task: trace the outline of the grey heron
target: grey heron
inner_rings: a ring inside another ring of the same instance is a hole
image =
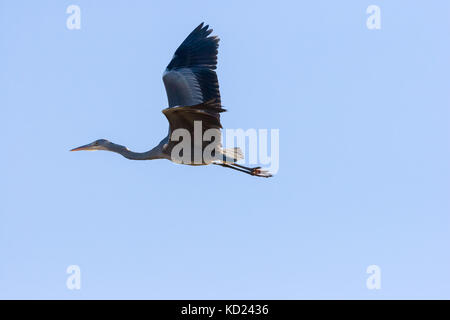
[[[167,95],[169,107],[162,111],[169,123],[169,130],[167,136],[154,148],[146,152],[133,152],[124,146],[113,143],[105,139],[100,139],[88,144],[73,149],[70,151],[93,150],[103,150],[115,152],[128,159],[139,160],[167,159],[175,162],[172,153],[177,143],[172,138],[172,134],[178,129],[184,129],[189,133],[195,135],[194,122],[201,122],[201,133],[205,134],[209,129],[216,129],[219,133],[214,139],[220,141],[220,130],[222,127],[219,114],[227,110],[222,108],[218,81],[216,72],[219,37],[209,35],[214,31],[202,23],[192,31],[177,49],[163,74],[163,80]],[[214,164],[240,171],[254,176],[265,177],[272,177],[270,173],[258,167],[248,167],[235,163],[239,160],[244,158],[239,148],[224,149],[218,141],[217,147],[213,153],[210,161],[190,162],[183,164],[198,165]],[[208,143],[202,140],[191,144],[193,148],[200,148],[202,153]]]

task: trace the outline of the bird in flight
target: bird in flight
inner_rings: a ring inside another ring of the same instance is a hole
[[[88,144],[73,149],[70,151],[93,150],[101,150],[112,151],[132,160],[144,160],[167,159],[177,163],[192,165],[205,165],[212,164],[236,170],[253,176],[266,177],[272,176],[269,172],[258,167],[248,167],[235,163],[243,158],[240,148],[222,148],[220,141],[220,131],[222,127],[219,114],[227,110],[222,108],[216,69],[219,37],[209,35],[214,31],[202,23],[192,31],[177,49],[163,74],[163,80],[167,94],[169,107],[162,111],[169,123],[169,130],[167,136],[154,148],[146,152],[133,152],[124,146],[113,143],[105,139],[100,139]],[[211,136],[211,140],[205,139],[205,135]],[[195,139],[189,139],[192,135]]]

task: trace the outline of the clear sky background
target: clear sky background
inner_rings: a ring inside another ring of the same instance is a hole
[[[450,298],[450,149],[450,58],[450,3],[446,1],[146,1],[22,1],[0,0],[0,146],[0,298],[102,298],[195,299],[234,298],[277,299],[328,298],[335,299]],[[218,73],[223,103],[229,111],[222,118],[224,127],[280,129],[280,170],[273,179],[256,178],[216,166],[200,167],[180,166],[167,161],[131,161],[109,152],[68,152],[72,148],[102,137],[140,152],[152,148],[167,132],[168,122],[160,111],[168,105],[161,75],[179,44],[202,20],[211,25],[220,41]],[[73,3],[81,7],[81,30],[66,29],[66,8]],[[81,291],[66,289],[66,268],[70,265],[81,266]],[[366,29],[366,8],[372,4],[381,6],[381,30]],[[373,263],[381,268],[381,290],[366,289],[366,268]]]

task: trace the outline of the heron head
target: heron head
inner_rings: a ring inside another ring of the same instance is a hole
[[[86,151],[105,150],[109,150],[110,148],[111,142],[105,139],[100,139],[88,144],[69,150],[72,151]]]

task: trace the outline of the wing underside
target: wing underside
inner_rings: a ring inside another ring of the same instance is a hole
[[[216,72],[218,45],[219,39],[214,36],[210,36],[212,29],[202,23],[197,28],[193,30],[178,48],[163,75],[163,80],[168,98],[169,107],[182,106],[191,106],[200,104],[207,101],[214,100],[220,104],[220,97],[219,86]]]

